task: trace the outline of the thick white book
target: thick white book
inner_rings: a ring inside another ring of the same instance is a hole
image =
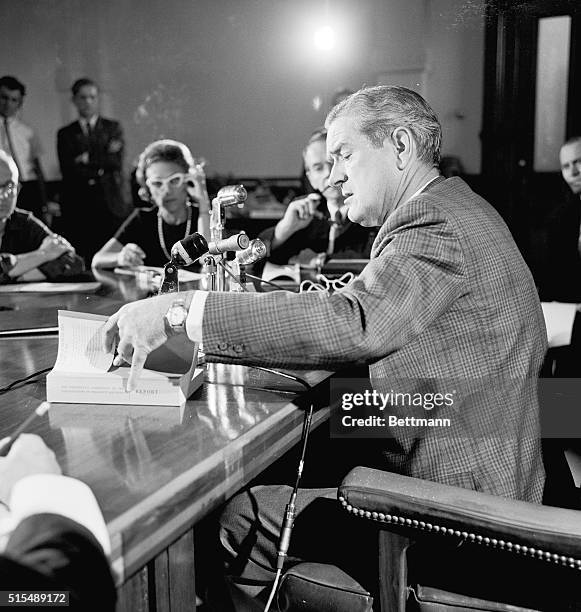
[[[181,406],[203,382],[204,370],[197,367],[197,346],[182,335],[173,336],[164,344],[149,355],[136,389],[127,392],[127,381],[130,370],[129,366],[116,367],[112,365],[114,355],[105,353],[103,346],[103,326],[108,317],[100,315],[58,310],[59,342],[57,359],[52,370],[47,376],[47,401],[52,402],[101,404],[155,405]]]

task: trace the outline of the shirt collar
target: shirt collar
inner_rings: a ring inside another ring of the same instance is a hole
[[[94,129],[97,121],[98,119],[98,115],[95,115],[88,119],[84,118],[79,118],[80,126],[81,124],[82,130],[86,132],[89,125],[90,125],[91,129]]]
[[[345,221],[347,215],[348,207],[344,205],[340,207],[333,203],[327,200],[327,207],[330,215],[330,219],[334,219],[337,211],[339,211],[342,217],[343,221]]]
[[[435,181],[440,178],[441,175],[438,174],[438,175],[434,177],[428,181],[413,194],[406,202],[406,203],[414,199],[424,191],[431,184]]]

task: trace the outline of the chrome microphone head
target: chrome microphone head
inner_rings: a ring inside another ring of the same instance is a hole
[[[239,206],[243,205],[247,197],[247,191],[241,183],[240,185],[229,185],[224,187],[219,190],[216,196],[216,200],[223,206],[230,206],[235,204]]]
[[[266,257],[267,253],[267,248],[263,241],[259,239],[253,239],[247,248],[238,252],[236,257],[239,264],[244,265],[252,264]]]

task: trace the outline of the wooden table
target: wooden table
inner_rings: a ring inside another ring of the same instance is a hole
[[[205,383],[183,407],[166,407],[53,404],[47,415],[37,419],[28,431],[41,435],[55,452],[65,474],[79,478],[91,486],[100,504],[111,535],[113,568],[120,586],[118,610],[195,610],[193,525],[209,512],[217,507],[289,449],[300,439],[304,411],[293,402],[304,393],[304,388],[297,382],[252,368],[211,363],[207,368]],[[30,326],[56,324],[56,307],[75,308],[110,314],[125,300],[131,283],[123,278],[124,291],[112,285],[93,295],[32,296],[0,296],[0,306],[19,305],[19,311],[0,311],[0,329],[13,323],[15,312],[26,318]],[[0,387],[54,364],[59,340],[55,336],[0,338]],[[45,398],[45,384],[43,376],[0,396],[0,438],[10,432]],[[312,386],[327,380],[330,372],[296,372]],[[328,408],[320,408],[315,412],[313,427],[328,418]]]

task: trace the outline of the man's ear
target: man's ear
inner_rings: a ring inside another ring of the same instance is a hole
[[[411,158],[414,142],[410,131],[404,127],[396,127],[393,131],[391,137],[393,146],[394,146],[396,154],[396,167],[401,170],[407,166]]]

